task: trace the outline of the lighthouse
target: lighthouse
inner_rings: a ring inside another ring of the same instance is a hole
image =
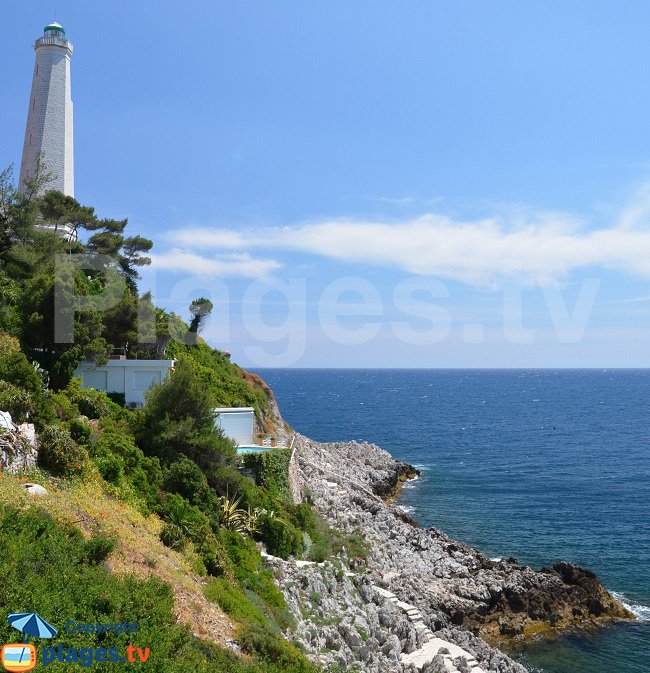
[[[51,179],[43,188],[47,190],[58,190],[69,196],[74,196],[73,125],[73,105],[71,97],[70,63],[73,47],[66,37],[65,30],[59,23],[53,22],[45,27],[43,37],[36,40],[34,47],[36,54],[24,141],[20,175],[20,189],[24,190],[27,181],[35,177],[40,164],[49,172]]]

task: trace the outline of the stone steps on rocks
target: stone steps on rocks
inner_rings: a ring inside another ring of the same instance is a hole
[[[397,597],[391,592],[379,586],[373,584],[373,588],[377,594],[378,594],[384,598],[390,600],[394,599],[397,600]]]
[[[400,600],[394,593],[377,585],[372,585],[374,591],[384,599],[402,610],[407,616],[418,636],[419,642],[424,643],[419,649],[407,654],[401,654],[401,661],[404,666],[413,665],[419,670],[432,661],[438,654],[442,654],[445,669],[447,673],[462,673],[454,664],[455,659],[464,658],[471,673],[487,673],[484,669],[479,666],[475,657],[465,650],[454,644],[436,637],[426,624],[423,616],[419,609],[413,605]],[[292,561],[298,567],[321,566],[325,564],[306,561]],[[268,561],[288,562],[268,554],[265,550],[261,550],[262,557]],[[352,577],[356,573],[346,572],[346,577]]]
[[[373,589],[381,596],[403,610],[411,622],[420,640],[423,644],[421,648],[413,652],[401,655],[401,660],[404,665],[413,665],[420,670],[442,652],[446,673],[460,673],[459,669],[454,665],[454,659],[464,658],[471,673],[487,673],[479,666],[475,657],[465,650],[454,644],[436,637],[426,625],[422,614],[417,607],[400,600],[395,594],[374,584]]]
[[[420,670],[427,664],[431,662],[442,650],[442,655],[445,663],[445,667],[449,673],[456,673],[458,670],[454,664],[454,660],[458,658],[464,658],[466,661],[471,673],[485,673],[484,669],[481,668],[475,658],[465,650],[454,644],[439,638],[434,637],[421,648],[409,654],[403,654],[401,660],[404,665],[413,665]]]

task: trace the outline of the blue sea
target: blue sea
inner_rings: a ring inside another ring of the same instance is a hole
[[[512,556],[537,568],[563,559],[588,567],[641,618],[637,621],[528,646],[514,655],[534,672],[555,673],[648,673],[650,669],[650,620],[650,590],[650,370],[323,370],[277,369],[259,371],[276,393],[284,417],[300,432],[320,441],[356,439],[374,442],[421,470],[421,478],[410,483],[399,501],[423,526],[434,526],[482,550],[492,558]]]

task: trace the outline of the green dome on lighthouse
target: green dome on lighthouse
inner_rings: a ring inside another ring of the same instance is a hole
[[[50,32],[54,32],[60,34],[61,36],[65,36],[65,32],[64,28],[60,24],[56,22],[52,22],[44,28],[44,34],[46,35]]]

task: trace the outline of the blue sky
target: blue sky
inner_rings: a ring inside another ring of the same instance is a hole
[[[204,336],[246,366],[402,366],[407,367],[650,366],[650,86],[650,51],[647,44],[650,4],[636,0],[616,2],[411,1],[299,2],[127,2],[34,1],[4,8],[5,50],[11,57],[2,79],[0,162],[19,164],[33,61],[32,43],[55,14],[75,46],[72,67],[75,126],[76,196],[104,216],[129,217],[131,230],[155,239],[154,264],[144,273],[143,286],[153,288],[159,305],[182,312],[197,294],[211,295],[217,307]]]

